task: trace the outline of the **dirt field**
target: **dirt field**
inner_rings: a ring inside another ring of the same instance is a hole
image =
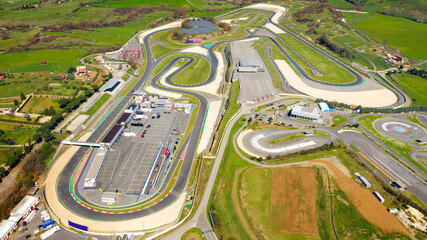
[[[318,164],[326,167],[332,174],[336,179],[336,181],[340,189],[344,191],[347,196],[352,202],[365,219],[385,231],[390,232],[398,232],[409,235],[408,231],[404,227],[392,214],[388,213],[386,207],[377,200],[370,190],[362,187],[358,184],[351,178],[344,175],[335,165],[328,161],[324,160],[313,160],[309,163]]]
[[[276,169],[272,169],[271,181],[271,198],[270,213],[271,219],[269,227],[271,231],[282,232],[307,234],[318,235],[318,229],[316,215],[316,192],[315,173],[313,169],[305,168],[278,168]]]

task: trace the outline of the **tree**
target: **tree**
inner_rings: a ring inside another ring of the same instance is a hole
[[[90,88],[92,88],[94,92],[98,92],[100,88],[98,85],[94,84],[90,86],[92,87]]]
[[[15,98],[14,103],[14,105],[17,106],[19,105],[18,99],[17,101]]]
[[[26,97],[23,93],[22,91],[20,95],[21,99],[21,100],[25,100],[26,98]]]
[[[70,74],[74,73],[75,71],[76,73],[76,68],[74,67],[69,67],[68,71],[66,71]]]
[[[46,108],[43,112],[44,115],[51,116],[55,115],[56,113],[55,109],[52,107],[54,106],[50,106],[50,108]]]

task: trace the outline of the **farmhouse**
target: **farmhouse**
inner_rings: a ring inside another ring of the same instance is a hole
[[[13,112],[13,108],[0,108],[0,114],[11,114]]]
[[[76,78],[80,78],[85,77],[87,73],[86,68],[86,66],[77,66],[76,69],[75,76]]]

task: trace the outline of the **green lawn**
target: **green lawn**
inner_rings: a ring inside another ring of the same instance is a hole
[[[387,40],[389,46],[396,48],[402,53],[407,56],[416,59],[427,59],[427,51],[420,50],[425,47],[425,40],[427,37],[427,25],[422,23],[418,23],[407,19],[374,13],[365,14],[353,13],[342,13],[348,20],[347,22],[352,26],[358,29],[363,33],[379,41]]]
[[[8,72],[14,73],[21,72],[30,72],[53,71],[68,70],[69,67],[78,65],[81,57],[88,52],[84,49],[70,49],[66,50],[48,49],[43,50],[36,50],[25,52],[8,53],[0,55],[0,65],[3,71]],[[43,61],[47,62],[46,66],[39,64]]]
[[[181,240],[204,240],[205,238],[203,233],[201,229],[197,228],[193,228],[189,230],[182,235]]]
[[[92,28],[85,30],[70,30],[66,32],[44,32],[44,34],[49,35],[59,35],[66,36],[77,39],[81,40],[85,40],[93,42],[109,44],[119,44],[121,45],[127,42],[130,38],[133,35],[137,32],[145,29],[149,23],[166,16],[172,14],[169,12],[163,12],[156,12],[140,16],[137,21],[133,22],[129,22],[119,27]]]
[[[46,108],[50,108],[52,106],[57,112],[60,110],[59,105],[61,104],[57,103],[57,99],[55,99],[44,97],[32,97],[25,105],[21,110],[20,108],[20,112],[27,113],[41,114]]]
[[[208,61],[204,58],[197,56],[195,61],[186,68],[184,69],[175,76],[172,79],[173,82],[180,85],[193,85],[202,83],[206,81],[209,75],[210,71],[210,65]]]
[[[174,53],[178,51],[177,49],[173,49],[165,47],[159,44],[158,45],[152,46],[151,47],[152,54],[155,60],[162,56],[167,54]]]
[[[400,87],[410,96],[412,101],[412,105],[419,106],[417,105],[427,106],[427,95],[425,94],[427,91],[427,80],[418,76],[408,74],[404,73],[398,73],[391,75],[391,77],[395,82],[397,82]]]
[[[421,123],[417,117],[419,115],[410,115],[406,116],[407,119],[412,122],[420,126],[425,129],[426,129],[426,126],[425,126]]]
[[[280,138],[268,141],[267,143],[270,144],[276,144],[289,141],[298,139],[303,138],[308,136],[303,133],[304,132],[299,132],[301,133],[298,133],[290,135]],[[318,130],[314,131],[313,135],[316,136],[330,137],[331,136],[327,133],[322,131],[316,131]]]
[[[350,3],[344,0],[327,0],[327,2],[341,9],[347,9],[353,7],[355,6]]]
[[[240,86],[238,81],[234,81],[231,86],[229,98],[229,103],[226,111],[219,125],[216,134],[215,132],[215,136],[216,142],[215,140],[214,145],[212,148],[211,152],[215,154],[216,151],[219,144],[219,139],[222,135],[226,125],[228,123],[232,116],[233,116],[238,112],[240,108],[240,104],[237,100],[240,92]]]
[[[189,7],[187,8],[191,9],[195,8],[187,1],[185,0],[163,1],[165,0],[146,0],[142,1],[138,0],[109,0],[98,3],[94,5],[105,7],[124,8],[128,8],[136,6],[145,5],[150,5],[159,6],[166,5],[169,7]]]
[[[172,40],[171,37],[174,30],[175,29],[169,29],[171,30],[162,31],[151,36],[151,38],[166,45],[167,46],[173,48],[182,48],[190,46],[189,44],[185,44],[185,41],[182,41]]]
[[[266,66],[268,71],[272,78],[274,86],[279,89],[283,89],[283,85],[281,81],[278,73],[274,67],[272,63],[268,57],[267,53],[264,52],[266,48],[266,46],[265,42],[261,41],[255,41],[253,45],[251,46],[257,50]]]
[[[87,115],[92,116],[98,109],[102,107],[105,102],[111,97],[111,95],[107,93],[104,93],[98,100],[98,101],[89,108],[85,113],[85,115]]]
[[[339,126],[347,121],[347,119],[341,116],[334,116],[333,118],[333,122],[331,126],[332,129],[333,127],[333,129]]]
[[[31,140],[33,136],[36,132],[37,127],[33,127],[18,125],[14,124],[0,123],[0,130],[3,130],[5,133],[1,135],[0,134],[0,138],[13,139],[11,140],[15,141],[15,145],[17,145],[29,142],[26,140],[30,139]],[[0,141],[0,145],[5,144]]]
[[[21,151],[22,153],[23,148],[21,147],[16,148],[4,147],[0,147],[0,165],[3,164],[6,166],[9,166],[12,162],[10,161],[14,159],[9,158],[15,154],[17,154],[18,155]]]
[[[39,125],[39,124],[35,122],[36,118],[32,118],[29,122],[26,118],[20,116],[6,115],[1,115],[0,113],[0,121],[5,122],[10,122],[19,123],[28,124]]]
[[[325,75],[321,76],[316,76],[312,75],[310,70],[305,71],[315,79],[323,82],[330,83],[348,83],[353,82],[356,80],[354,75],[339,66],[321,54],[314,50],[308,47],[303,43],[289,35],[285,34],[279,34],[291,47],[305,58],[309,62],[321,72]]]

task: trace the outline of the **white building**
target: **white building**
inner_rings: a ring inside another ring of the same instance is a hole
[[[320,102],[318,105],[321,110],[321,111],[325,112],[329,112],[330,110],[329,106],[324,102]]]
[[[315,108],[297,105],[291,111],[291,117],[300,118],[298,119],[308,120],[321,123],[323,122],[323,118],[322,113],[318,108]]]
[[[179,109],[183,109],[186,114],[190,114],[192,110],[193,106],[192,104],[179,103],[175,103],[174,106],[175,107]]]
[[[239,62],[239,66],[238,71],[241,72],[246,72],[255,73],[259,71],[263,71],[261,61],[257,58],[246,57],[242,57]]]
[[[16,228],[17,226],[17,222],[12,221],[8,220],[2,220],[0,224],[0,240],[4,240],[8,239],[13,232]]]
[[[12,219],[19,219],[18,221],[21,219],[26,217],[35,207],[39,202],[39,198],[34,196],[27,196],[29,195],[25,196],[11,212],[10,214]]]
[[[396,208],[392,208],[387,210],[389,211],[387,212],[392,213],[398,213],[398,209]]]

